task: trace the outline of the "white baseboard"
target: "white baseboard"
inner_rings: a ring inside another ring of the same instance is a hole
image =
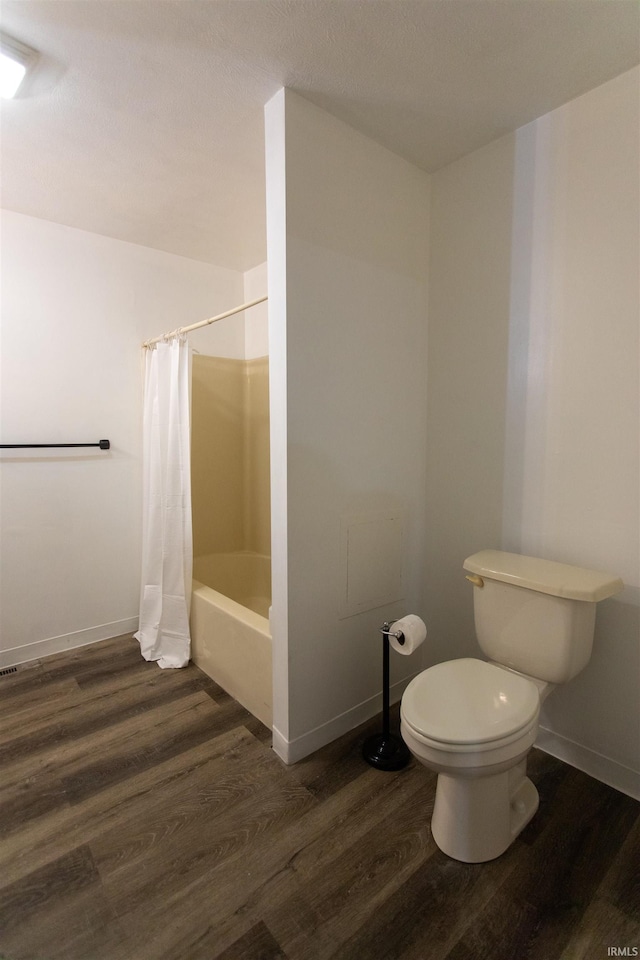
[[[60,636],[40,640],[18,647],[11,648],[0,652],[0,669],[36,660],[71,649],[132,632],[138,630],[138,616],[100,625]]]
[[[635,799],[640,800],[640,773],[594,751],[540,726],[535,746],[602,782]]]
[[[291,741],[287,740],[275,726],[272,728],[273,736],[272,746],[275,753],[288,765],[296,763],[381,712],[382,708],[382,693],[380,693]],[[399,700],[412,677],[408,677],[391,686],[390,691],[390,702],[395,703]]]

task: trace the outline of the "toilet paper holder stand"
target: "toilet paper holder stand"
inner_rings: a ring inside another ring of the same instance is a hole
[[[390,732],[390,716],[389,637],[393,636],[400,645],[404,645],[404,636],[401,631],[392,631],[390,623],[385,621],[380,629],[383,639],[383,729],[381,733],[373,735],[365,740],[362,749],[363,758],[372,766],[378,769],[389,771],[400,770],[410,762],[410,752],[401,737]]]

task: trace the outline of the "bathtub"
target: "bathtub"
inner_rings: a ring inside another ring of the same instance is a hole
[[[271,638],[268,616],[271,594],[270,557],[238,551],[226,554],[211,554],[194,558],[191,610],[191,656],[196,665],[206,673],[268,727],[272,727],[272,671]]]

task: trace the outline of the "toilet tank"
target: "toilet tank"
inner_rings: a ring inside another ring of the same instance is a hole
[[[496,550],[485,550],[468,557],[462,566],[472,575],[476,634],[481,648],[489,659],[529,676],[555,684],[568,682],[583,669],[590,659],[594,632],[596,603],[622,590],[623,581],[607,574],[573,566]]]

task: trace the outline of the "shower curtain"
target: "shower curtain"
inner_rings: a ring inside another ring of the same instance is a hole
[[[146,349],[143,424],[143,517],[142,570],[139,629],[136,634],[144,659],[157,661],[161,668],[177,668],[187,666],[190,657],[189,611],[191,592],[192,563],[191,489],[190,478],[190,349],[187,339],[178,337]]]

